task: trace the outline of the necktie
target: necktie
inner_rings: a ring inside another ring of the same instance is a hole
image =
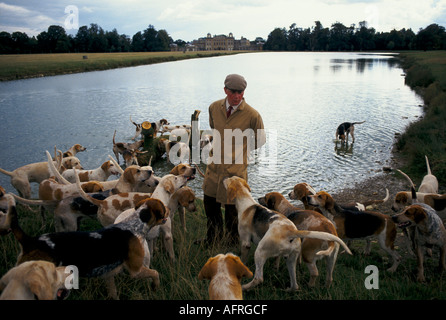
[[[226,114],[227,116],[228,119],[231,114],[233,109],[233,108],[234,107],[230,106],[229,107]]]

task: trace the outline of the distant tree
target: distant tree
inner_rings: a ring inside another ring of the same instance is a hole
[[[157,38],[157,45],[155,49],[155,51],[170,51],[170,44],[174,42],[168,34],[166,30],[159,30],[157,33],[156,40]]]
[[[110,31],[105,32],[105,37],[107,40],[107,47],[109,52],[120,52],[121,50],[120,41],[120,37],[116,29],[116,28],[109,32]]]
[[[144,41],[143,37],[142,32],[138,31],[135,35],[133,35],[131,43],[131,50],[134,52],[140,52],[144,51]]]
[[[373,28],[367,28],[367,21],[363,21],[359,23],[360,28],[356,31],[355,35],[356,43],[356,50],[361,50],[359,51],[368,50],[375,50],[375,45],[374,41],[375,29]]]
[[[151,51],[156,51],[157,47],[158,47],[157,34],[158,33],[153,25],[149,25],[149,26],[143,33],[144,51],[153,52]]]
[[[14,44],[14,51],[17,53],[31,53],[33,50],[33,46],[31,42],[31,40],[26,33],[19,32],[16,32],[12,33],[11,38]]]
[[[91,23],[93,24],[90,24],[90,28],[88,29],[89,41],[88,51],[91,52],[107,52],[108,50],[108,44],[106,36],[104,31],[101,27],[96,24]]]
[[[332,25],[330,30],[330,34],[329,51],[347,51],[351,50],[352,46],[352,39],[354,26],[349,28],[339,22]]]
[[[42,52],[52,53],[56,52],[60,53],[69,52],[70,45],[70,41],[68,37],[64,28],[60,26],[52,25],[48,29],[47,31],[42,32],[37,36],[38,46]]]
[[[423,50],[437,50],[446,49],[446,37],[445,28],[436,24],[432,24],[425,28],[426,29],[421,29],[417,35],[416,40],[417,48]]]
[[[284,28],[280,29],[281,28],[276,28],[269,34],[267,40],[265,44],[265,49],[268,50],[279,51],[283,51],[287,50],[287,32]]]
[[[2,54],[6,54],[13,53],[14,46],[14,42],[10,33],[3,31],[1,32],[0,33],[0,53]]]
[[[127,35],[123,34],[121,34],[119,38],[119,44],[121,49],[119,50],[122,52],[127,52],[131,51],[131,43],[130,39]]]
[[[287,46],[287,50],[294,51],[298,51],[296,50],[302,51],[306,49],[304,41],[302,35],[303,31],[302,28],[297,28],[295,23],[293,23],[289,28],[287,38],[288,45]]]
[[[77,53],[78,52],[88,52],[89,45],[90,39],[89,31],[87,26],[81,26],[78,30],[78,31],[74,39]]]
[[[313,51],[323,51],[328,50],[329,44],[329,29],[327,28],[323,28],[323,27],[320,21],[315,21],[315,26],[312,33],[311,40],[310,49]]]

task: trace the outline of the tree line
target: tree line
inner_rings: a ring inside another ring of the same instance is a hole
[[[264,46],[264,50],[283,51],[362,51],[385,50],[446,50],[446,35],[445,28],[436,24],[432,24],[423,29],[420,29],[416,35],[411,29],[393,30],[389,32],[378,32],[373,28],[368,28],[366,21],[360,22],[358,28],[354,25],[348,27],[338,22],[332,24],[331,28],[324,28],[320,21],[316,21],[314,27],[310,28],[298,28],[295,23],[291,25],[287,31],[285,28],[276,28],[270,33]]]
[[[89,26],[83,26],[79,28],[75,36],[67,34],[63,27],[55,25],[50,26],[47,31],[43,31],[35,37],[29,37],[26,33],[18,32],[9,33],[4,31],[0,33],[0,54],[44,53],[67,53],[86,52],[90,53],[95,52],[135,52],[170,51],[170,44],[174,42],[166,30],[156,30],[154,26],[150,25],[143,31],[138,32],[131,38],[124,34],[119,34],[117,30],[105,31],[99,26],[93,23]]]
[[[359,23],[359,27],[352,25],[348,27],[338,22],[332,24],[331,28],[324,28],[318,20],[312,28],[300,28],[293,24],[288,28],[276,28],[268,36],[266,41],[259,37],[256,41],[264,41],[264,50],[281,51],[362,51],[385,50],[446,50],[446,35],[445,28],[436,24],[432,24],[421,30],[416,34],[410,29],[393,30],[389,32],[378,32],[373,28],[369,28],[365,21]],[[135,33],[131,38],[124,34],[119,34],[117,30],[105,31],[95,23],[89,25],[80,27],[75,35],[68,35],[63,27],[55,25],[50,26],[47,31],[43,31],[35,37],[30,37],[24,32],[0,32],[0,54],[92,52],[138,52],[169,51],[172,42],[181,47],[187,43],[182,40],[173,41],[166,30],[157,30],[150,24],[146,30]]]

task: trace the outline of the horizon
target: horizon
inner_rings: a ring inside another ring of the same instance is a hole
[[[11,33],[18,31],[25,33],[30,37],[36,36],[52,25],[64,26],[67,34],[75,36],[80,26],[89,26],[95,23],[105,31],[117,30],[119,34],[131,37],[138,32],[143,32],[150,24],[157,30],[165,30],[174,41],[181,40],[188,42],[204,37],[208,34],[217,35],[232,33],[236,39],[245,38],[253,41],[258,37],[265,39],[276,28],[287,29],[293,24],[303,29],[312,28],[317,20],[326,28],[338,22],[348,27],[352,25],[358,26],[359,22],[366,21],[369,28],[373,28],[378,32],[390,32],[394,30],[410,29],[415,33],[431,24],[446,25],[446,0],[431,0],[420,2],[415,2],[408,0],[317,0],[310,3],[300,1],[280,0],[270,3],[265,0],[242,0],[237,2],[229,0],[223,2],[216,0],[172,0],[166,3],[138,0],[130,0],[124,4],[115,0],[88,2],[84,0],[72,1],[63,1],[50,0],[38,5],[32,0],[5,0],[0,2],[0,30]]]

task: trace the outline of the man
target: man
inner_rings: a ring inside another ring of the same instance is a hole
[[[247,169],[249,152],[262,146],[266,141],[262,117],[256,110],[247,104],[243,98],[247,83],[243,76],[231,74],[226,77],[224,90],[226,98],[212,103],[209,108],[209,119],[210,127],[215,130],[212,153],[214,157],[207,167],[203,184],[205,213],[207,217],[207,236],[206,240],[208,244],[222,239],[223,233],[223,219],[220,205],[225,204],[225,228],[231,242],[235,244],[238,239],[238,220],[237,211],[234,204],[227,201],[227,193],[222,181],[228,177],[237,176],[247,180]],[[216,136],[220,138],[220,143],[216,143]]]

